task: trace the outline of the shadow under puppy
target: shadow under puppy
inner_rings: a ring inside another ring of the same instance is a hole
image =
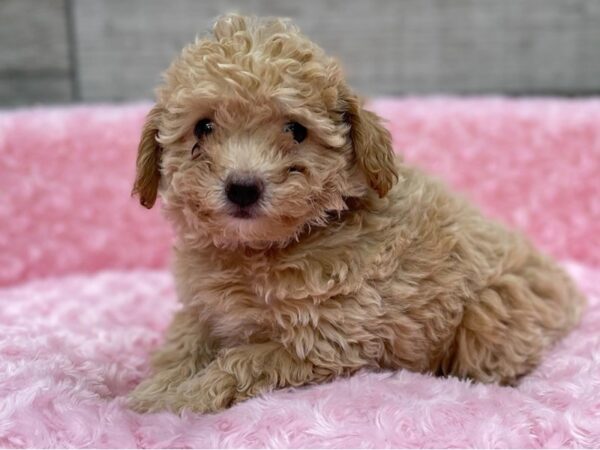
[[[172,321],[164,344],[152,358],[153,374],[133,391],[129,401],[138,411],[174,410],[216,411],[274,388],[324,382],[363,369],[404,369],[512,385],[535,366],[547,349],[577,323],[584,301],[567,275],[553,262],[536,251],[522,236],[482,217],[479,212],[416,169],[406,166],[393,155],[389,134],[376,115],[366,110],[345,82],[338,64],[287,21],[227,15],[216,22],[212,37],[200,39],[185,48],[168,69],[145,125],[139,149],[134,191],[150,209],[160,191],[165,213],[176,229],[174,271],[181,307]]]

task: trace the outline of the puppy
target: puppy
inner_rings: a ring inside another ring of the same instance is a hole
[[[201,39],[186,47],[168,69],[141,134],[134,192],[149,209],[160,192],[164,211],[176,229],[174,271],[181,308],[174,316],[163,345],[152,358],[153,374],[133,391],[129,400],[136,411],[183,410],[213,412],[273,389],[323,382],[364,369],[400,369],[509,385],[534,368],[546,350],[577,323],[584,301],[569,278],[554,262],[537,252],[524,237],[482,217],[479,212],[416,169],[403,164],[392,152],[390,136],[377,116],[366,109],[345,82],[338,64],[287,21],[227,15],[215,23],[212,37]]]

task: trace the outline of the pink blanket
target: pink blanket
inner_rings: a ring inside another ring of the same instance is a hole
[[[172,281],[167,268],[171,235],[158,210],[145,210],[129,197],[139,130],[149,105],[42,108],[0,113],[0,447],[457,447],[600,447],[600,100],[564,100],[440,99],[377,100],[372,107],[388,119],[397,150],[411,163],[421,165],[473,199],[486,213],[523,230],[543,249],[562,260],[589,298],[589,305],[579,328],[547,356],[542,365],[516,388],[478,385],[406,372],[364,373],[326,385],[271,393],[215,415],[136,414],[125,408],[124,397],[146,373],[149,350],[157,346],[176,304]]]

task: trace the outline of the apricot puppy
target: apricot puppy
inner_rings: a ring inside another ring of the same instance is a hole
[[[181,309],[175,314],[164,344],[152,358],[153,374],[129,396],[132,407],[140,411],[173,410],[215,411],[273,389],[322,382],[366,368],[400,369],[466,378],[488,383],[512,384],[537,365],[544,352],[577,323],[584,301],[569,278],[554,262],[537,252],[524,238],[489,220],[437,182],[394,157],[389,134],[377,116],[366,109],[345,82],[338,64],[285,20],[226,16],[215,22],[213,35],[188,45],[168,69],[144,128],[139,149],[134,192],[149,209],[160,192],[164,211],[176,229],[174,272]]]

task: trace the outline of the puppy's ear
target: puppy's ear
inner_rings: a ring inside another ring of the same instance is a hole
[[[374,113],[364,109],[360,100],[356,95],[349,92],[344,96],[344,111],[345,119],[350,126],[350,136],[358,165],[366,176],[371,187],[378,192],[380,197],[384,197],[398,180],[398,175],[391,140],[391,136],[387,129],[382,125],[380,117]]]
[[[148,114],[144,125],[142,131],[141,139],[139,144],[136,165],[136,176],[133,188],[132,195],[138,195],[142,205],[149,209],[153,206],[156,200],[160,178],[160,160],[162,150],[156,139],[158,131],[158,122],[161,112],[161,107],[155,106]]]

